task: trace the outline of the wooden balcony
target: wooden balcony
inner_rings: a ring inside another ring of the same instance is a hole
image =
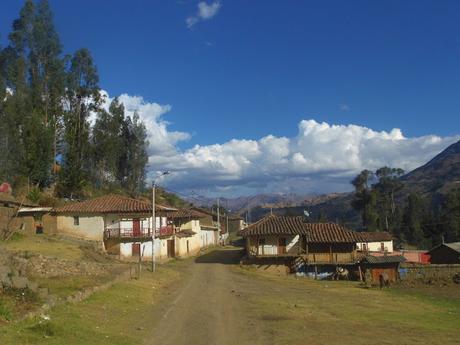
[[[119,242],[144,242],[151,241],[152,235],[151,228],[134,229],[132,228],[106,228],[104,231],[104,240],[115,240]],[[174,226],[170,225],[166,226],[163,226],[158,229],[155,234],[155,238],[162,238],[171,236],[175,234],[176,230]]]
[[[146,228],[133,230],[133,228],[106,228],[104,231],[104,240],[117,240],[121,242],[143,242],[151,240],[152,234],[150,228]]]

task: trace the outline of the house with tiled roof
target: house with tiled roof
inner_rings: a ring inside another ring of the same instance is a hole
[[[101,242],[108,253],[116,255],[122,258],[129,258],[141,255],[145,258],[152,257],[152,203],[141,200],[113,194],[78,202],[74,202],[55,208],[51,211],[56,219],[56,231],[61,234],[88,240]],[[167,216],[168,212],[176,211],[176,209],[159,205],[156,205],[156,229],[155,234],[157,238],[173,236],[175,228],[168,222]],[[156,256],[160,258],[175,255],[168,251],[168,247],[156,240],[154,250]]]
[[[372,232],[362,232],[360,233],[362,240],[361,242],[357,242],[357,246],[359,251],[373,253],[393,253],[393,237],[389,232],[385,231],[374,231]]]
[[[357,260],[356,251],[356,243],[362,240],[360,233],[352,231],[340,225],[333,223],[310,223],[303,217],[289,217],[272,215],[268,215],[257,222],[252,224],[238,233],[246,240],[246,250],[249,257],[255,258],[278,257],[290,257],[292,258],[301,257],[306,264],[352,264]]]
[[[146,201],[118,195],[107,195],[100,197],[80,202],[73,202],[51,210],[56,220],[56,231],[62,234],[103,243],[104,249],[110,254],[115,255],[122,259],[140,256],[148,261],[152,256],[152,230],[153,226],[152,217],[152,204]],[[203,237],[207,236],[208,230],[201,231],[199,219],[205,215],[196,211],[185,209],[177,209],[156,204],[155,209],[155,236],[153,251],[158,259],[187,256],[196,254],[201,248],[205,247],[202,242]],[[216,245],[216,240],[205,243],[209,245]],[[216,237],[217,229],[211,233]]]

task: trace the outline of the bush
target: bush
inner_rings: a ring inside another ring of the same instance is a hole
[[[0,319],[7,320],[5,321],[10,321],[12,318],[12,316],[10,311],[0,300]]]

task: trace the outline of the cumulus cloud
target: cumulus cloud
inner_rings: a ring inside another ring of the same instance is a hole
[[[148,151],[150,157],[172,156],[177,155],[177,143],[190,139],[191,135],[187,132],[171,131],[167,127],[171,124],[164,119],[164,115],[172,109],[171,105],[163,105],[153,102],[148,102],[144,100],[142,96],[133,96],[126,94],[121,94],[118,98],[125,108],[125,114],[132,117],[136,111],[141,119],[146,127],[149,142]],[[114,98],[109,95],[106,91],[101,91],[102,95],[105,100],[102,106],[108,111],[110,104]],[[95,115],[90,118],[90,122],[94,123]],[[148,163],[152,163],[150,159]]]
[[[400,129],[395,128],[389,131],[377,131],[363,126],[351,124],[331,124],[310,119],[301,121],[298,125],[297,135],[293,137],[281,137],[270,135],[257,139],[236,139],[211,145],[197,145],[185,150],[179,149],[177,144],[192,137],[189,133],[169,130],[169,124],[164,118],[171,109],[171,105],[162,105],[145,101],[142,97],[124,94],[118,97],[130,115],[137,111],[147,127],[149,143],[149,173],[151,177],[157,171],[170,170],[174,172],[158,182],[169,188],[187,193],[240,195],[263,192],[276,192],[321,193],[351,190],[350,179],[364,168],[374,170],[383,166],[399,167],[409,171],[425,163],[448,146],[460,139],[460,135],[449,137],[430,135],[410,138],[405,136]],[[106,108],[111,99],[107,94]]]
[[[217,14],[220,9],[222,5],[220,1],[216,1],[209,4],[207,4],[207,3],[203,1],[198,3],[197,7],[197,11],[195,15],[190,16],[186,18],[186,23],[188,28],[191,28],[196,24],[201,21],[209,20],[209,19],[213,18]]]
[[[311,120],[304,120],[299,123],[297,136],[290,138],[269,135],[258,140],[232,140],[222,144],[202,146],[197,145],[192,148],[178,154],[174,159],[161,161],[161,165],[177,172],[167,179],[169,184],[178,188],[203,192],[225,188],[236,194],[256,192],[314,192],[318,193],[349,190],[351,178],[364,168],[374,170],[383,166],[399,167],[409,171],[423,164],[456,140],[460,140],[460,136],[442,138],[434,135],[411,138],[405,137],[400,129],[393,129],[389,131],[376,131],[359,125],[332,125]]]

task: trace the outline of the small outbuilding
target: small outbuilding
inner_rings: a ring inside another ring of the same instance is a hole
[[[386,273],[390,281],[394,282],[399,279],[398,272],[399,267],[401,263],[406,262],[404,256],[398,255],[375,256],[371,255],[367,255],[362,258],[359,263],[359,266],[361,274],[361,280],[363,280],[363,276],[370,276],[373,284],[379,283],[379,276]],[[366,274],[367,271],[371,274]]]
[[[430,260],[431,264],[460,264],[460,242],[455,242],[451,243],[444,243],[437,246],[431,249],[428,253],[430,256]]]

